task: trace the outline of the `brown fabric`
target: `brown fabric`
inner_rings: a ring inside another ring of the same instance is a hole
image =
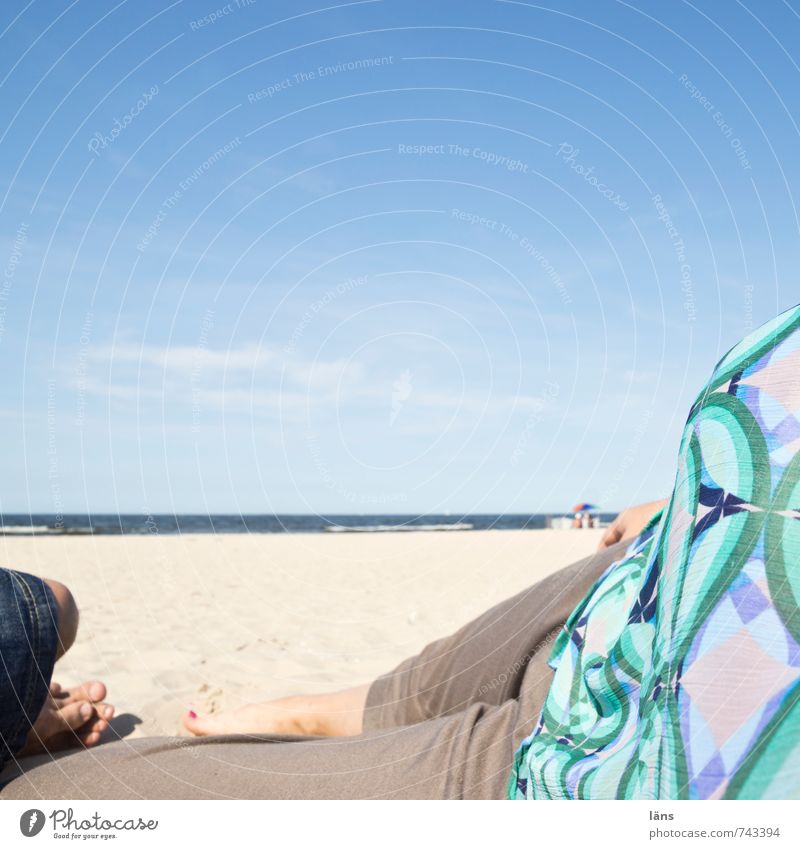
[[[198,739],[158,738],[116,742],[24,770],[0,791],[2,799],[227,798],[270,799],[365,798],[493,799],[503,798],[514,751],[533,727],[553,675],[546,662],[552,638],[598,576],[625,550],[622,544],[566,568],[490,610],[449,637],[436,642],[373,683],[367,696],[363,734],[353,738],[257,737],[239,736]]]
[[[535,721],[550,684],[552,672],[546,662],[553,639],[592,584],[609,565],[623,554],[627,544],[623,543],[558,571],[533,586],[495,606],[450,636],[430,644],[417,656],[406,660],[390,673],[376,680],[370,688],[364,718],[364,730],[414,724],[436,717],[452,715],[476,703],[497,707],[510,700],[521,701],[526,708],[521,719]]]

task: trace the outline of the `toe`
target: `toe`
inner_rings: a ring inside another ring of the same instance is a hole
[[[97,715],[104,720],[108,720],[112,719],[115,713],[115,709],[113,705],[104,702],[94,705]]]
[[[109,728],[108,722],[102,719],[95,719],[79,729],[79,733],[82,735],[96,732],[98,733],[102,733]]]
[[[85,701],[83,702],[71,702],[60,708],[57,713],[57,721],[61,727],[60,730],[69,730],[74,731],[80,728],[92,719],[96,714],[93,705]]]
[[[84,746],[89,747],[96,746],[100,741],[102,735],[98,732],[92,732],[81,736],[81,742]]]
[[[67,690],[60,688],[57,694],[53,694],[59,699],[68,703],[85,701],[94,702],[100,702],[107,696],[107,687],[100,681],[92,680]]]
[[[83,686],[87,693],[89,700],[96,703],[102,701],[107,696],[107,688],[101,681],[92,681],[90,682],[86,682]]]
[[[195,711],[190,709],[183,716],[183,724],[185,728],[195,736],[207,736],[215,733],[214,727],[215,721],[213,717],[198,715]]]

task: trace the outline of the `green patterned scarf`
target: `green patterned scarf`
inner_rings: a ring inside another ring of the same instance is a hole
[[[560,799],[800,798],[800,400],[800,307],[787,311],[747,337],[722,359],[691,409],[680,446],[677,478],[671,500],[620,560],[607,570],[565,624],[549,658],[555,676],[535,730],[518,749],[508,789],[509,798]]]

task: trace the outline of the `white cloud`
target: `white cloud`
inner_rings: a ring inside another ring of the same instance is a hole
[[[195,369],[211,369],[229,371],[245,370],[252,371],[265,365],[275,363],[279,355],[272,351],[255,345],[249,345],[238,349],[216,350],[203,346],[136,346],[124,345],[94,349],[90,353],[91,359],[111,364],[126,363],[156,366],[168,370],[191,371]]]
[[[375,408],[384,409],[391,399],[391,381],[376,380],[365,363],[346,358],[331,360],[308,360],[252,343],[223,351],[203,346],[114,345],[89,349],[87,370],[79,382],[73,370],[67,374],[68,383],[84,394],[127,407],[155,404],[174,411],[197,409],[206,413],[274,418],[289,423],[299,423],[331,414],[352,417],[371,427]],[[553,414],[552,399],[493,391],[489,388],[453,392],[434,385],[416,387],[402,430],[406,433],[436,433],[445,428],[473,428],[490,419],[495,423],[532,412],[543,415]]]
[[[156,402],[194,407],[228,413],[298,417],[306,408],[322,405],[335,405],[357,390],[364,378],[364,367],[349,360],[317,361],[310,362],[293,358],[287,359],[283,353],[250,343],[239,348],[221,350],[200,346],[174,346],[126,345],[97,347],[88,352],[89,366],[79,379],[71,369],[66,376],[68,384],[84,394],[133,405]]]

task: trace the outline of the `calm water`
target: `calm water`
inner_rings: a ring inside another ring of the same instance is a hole
[[[532,529],[545,528],[550,514],[484,514],[463,516],[434,514],[421,516],[401,515],[240,515],[224,514],[216,515],[194,514],[177,515],[111,514],[78,515],[26,514],[0,514],[0,535],[107,534],[246,533],[313,533],[324,532],[445,531]],[[601,520],[614,517],[600,514]]]

